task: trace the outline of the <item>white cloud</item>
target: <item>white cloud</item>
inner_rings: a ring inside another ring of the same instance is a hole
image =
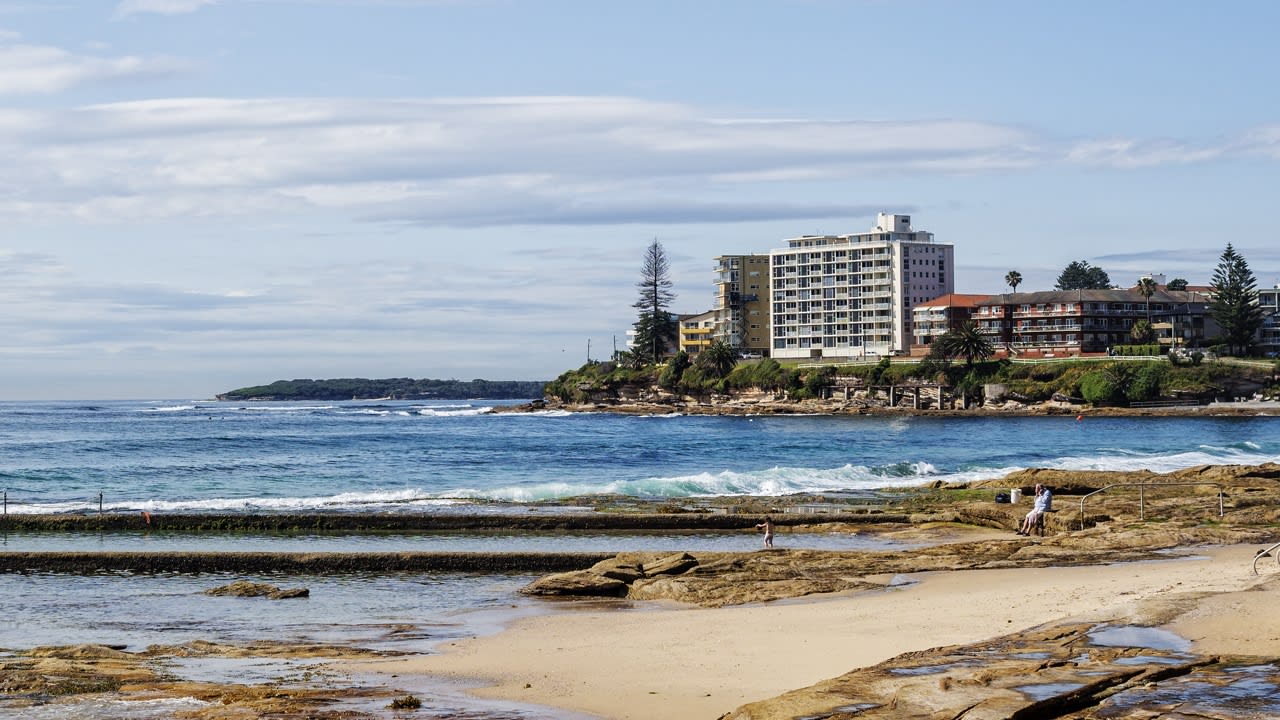
[[[516,224],[603,224],[637,222],[725,222],[767,218],[828,217],[849,212],[845,205],[816,198],[812,204],[752,199],[750,191],[796,177],[836,179],[869,175],[884,169],[955,172],[1044,161],[1027,131],[993,124],[948,121],[895,123],[782,121],[729,121],[703,118],[693,107],[616,97],[497,97],[393,100],[184,98],[99,105],[70,109],[0,112],[0,148],[8,148],[17,162],[0,170],[0,186],[22,187],[23,205],[8,204],[8,212],[72,214],[95,220],[131,220],[192,214],[297,212],[305,207],[340,209],[359,217],[445,225]]]
[[[115,9],[115,17],[120,18],[142,13],[151,13],[169,15],[186,14],[195,12],[203,7],[216,4],[217,0],[122,0]]]
[[[156,59],[145,59],[134,56],[124,56],[111,58],[77,55],[55,47],[25,44],[7,44],[0,37],[0,95],[37,94],[49,94],[59,92],[74,86],[103,81],[173,72],[182,66],[172,60]]]
[[[1227,148],[1219,146],[1195,147],[1185,143],[1169,140],[1144,141],[1133,139],[1092,139],[1076,143],[1066,151],[1065,158],[1069,163],[1127,169],[1161,166],[1181,165],[1211,161],[1222,156],[1227,152]]]
[[[972,121],[924,120],[898,122],[728,119],[707,116],[696,107],[624,97],[545,97],[382,99],[304,98],[172,98],[57,109],[0,110],[0,149],[11,162],[0,166],[0,219],[76,217],[93,222],[129,222],[195,217],[291,218],[321,209],[347,219],[457,227],[505,226],[721,223],[851,217],[864,213],[872,202],[910,202],[911,198],[859,197],[856,205],[836,192],[852,183],[871,182],[887,173],[921,176],[1005,172],[1058,164],[1124,169],[1191,164],[1247,155],[1277,156],[1276,127],[1261,127],[1234,141],[1200,146],[1178,141],[1107,138],[1058,142],[1021,127]]]

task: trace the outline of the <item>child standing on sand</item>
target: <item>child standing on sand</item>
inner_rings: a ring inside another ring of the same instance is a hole
[[[773,548],[773,542],[774,528],[772,520],[770,516],[766,516],[764,522],[760,523],[755,526],[758,529],[763,529],[764,533],[764,548]]]

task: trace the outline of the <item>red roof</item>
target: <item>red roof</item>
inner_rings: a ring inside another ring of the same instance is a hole
[[[936,306],[976,308],[982,302],[991,297],[989,294],[962,294],[950,293],[925,302],[918,303],[913,307],[929,307]]]

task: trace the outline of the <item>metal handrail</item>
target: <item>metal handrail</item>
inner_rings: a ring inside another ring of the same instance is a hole
[[[1172,483],[1121,483],[1109,485],[1082,496],[1080,500],[1080,529],[1085,530],[1085,501],[1090,497],[1115,487],[1139,487],[1140,520],[1145,520],[1145,487],[1161,487],[1211,485],[1218,488],[1218,509],[1220,518],[1224,516],[1224,484],[1215,482],[1174,482]]]
[[[1253,558],[1252,568],[1255,575],[1259,574],[1257,570],[1257,562],[1261,557],[1275,556],[1277,560],[1277,564],[1280,564],[1280,553],[1276,552],[1280,549],[1280,542],[1267,548],[1258,551]]]

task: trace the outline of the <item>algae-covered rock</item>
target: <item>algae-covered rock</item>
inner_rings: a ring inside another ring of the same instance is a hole
[[[220,596],[247,597],[266,597],[270,599],[280,599],[303,598],[309,597],[309,589],[301,588],[283,589],[267,583],[257,583],[241,580],[222,586],[204,591],[205,595]]]

